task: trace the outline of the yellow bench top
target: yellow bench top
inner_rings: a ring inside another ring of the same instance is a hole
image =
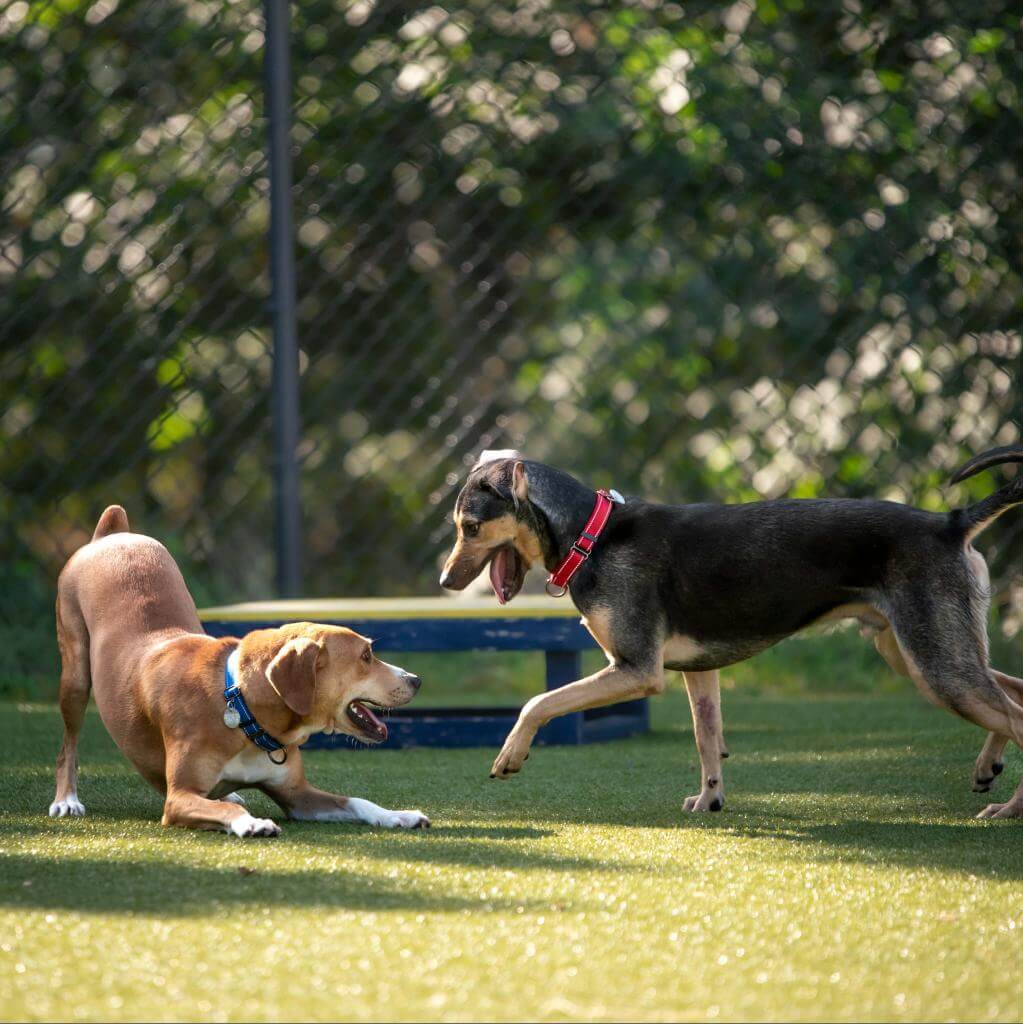
[[[202,621],[241,622],[247,621],[266,622],[370,620],[489,618],[502,619],[541,618],[579,618],[580,613],[568,598],[556,599],[543,595],[520,595],[507,605],[501,606],[493,596],[380,598],[315,598],[246,602],[199,609],[199,616]]]

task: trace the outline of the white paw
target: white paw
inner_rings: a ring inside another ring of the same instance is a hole
[[[75,794],[71,794],[63,800],[53,802],[49,808],[49,814],[50,818],[79,817],[84,816],[86,812],[84,805],[80,802]]]
[[[246,806],[246,803],[243,797],[237,792],[232,792],[223,797],[223,801],[235,804],[241,806]]]
[[[386,828],[402,828],[417,829],[430,827],[430,820],[421,812],[416,810],[408,811],[388,811],[384,810],[377,824]]]
[[[270,837],[279,835],[281,831],[280,827],[270,819],[259,819],[246,813],[234,819],[226,829],[230,834],[240,837],[264,836]]]
[[[347,820],[357,820],[372,826],[388,828],[430,828],[430,820],[418,810],[408,811],[392,811],[363,798],[349,797],[344,808],[343,818]]]

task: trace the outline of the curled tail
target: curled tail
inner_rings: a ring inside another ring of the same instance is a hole
[[[966,531],[968,539],[974,537],[1006,510],[1023,502],[1023,473],[1019,473],[1015,479],[988,497],[956,513]],[[956,471],[951,482],[958,483],[984,470],[996,465],[1023,462],[1023,444],[1016,444],[990,450],[971,459]]]
[[[92,537],[93,541],[114,533],[130,532],[130,528],[124,508],[118,505],[111,505],[105,509],[98,521]]]

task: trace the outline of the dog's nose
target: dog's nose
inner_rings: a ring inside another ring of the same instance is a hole
[[[406,672],[404,681],[412,688],[414,692],[417,692],[421,686],[421,679],[417,676]]]
[[[442,573],[439,579],[439,583],[441,587],[446,589],[449,588],[451,581],[451,575],[449,571],[445,569]]]

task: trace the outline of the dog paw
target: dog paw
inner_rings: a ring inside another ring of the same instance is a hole
[[[989,792],[993,787],[996,779],[1004,769],[1004,762],[995,762],[988,765],[978,765],[974,772],[973,778],[972,791],[979,793]]]
[[[1023,817],[1023,801],[1016,801],[999,804],[991,803],[975,816],[980,819],[996,819],[1019,818]]]
[[[236,792],[232,792],[222,798],[223,801],[235,804],[241,806],[246,806],[246,802],[240,794]]]
[[[232,820],[226,830],[231,834],[238,837],[272,837],[280,835],[281,829],[276,823],[269,819],[256,818],[246,813]]]
[[[391,828],[424,829],[431,827],[431,821],[421,812],[417,810],[409,811],[387,811],[379,823],[380,827]]]
[[[724,799],[720,794],[714,793],[702,792],[684,799],[683,811],[692,813],[699,812],[716,812],[721,811],[724,805]]]
[[[63,800],[55,801],[50,805],[48,814],[52,818],[75,817],[81,817],[86,814],[86,810],[83,804],[78,800],[76,795],[71,795]]]
[[[513,743],[507,743],[495,760],[490,771],[490,778],[495,778],[503,780],[507,780],[520,771],[529,756],[529,748],[527,743],[523,747]]]

